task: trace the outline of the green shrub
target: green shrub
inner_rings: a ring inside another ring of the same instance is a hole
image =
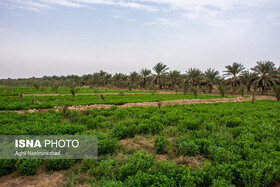
[[[164,128],[164,125],[160,122],[154,122],[150,124],[150,132],[153,134],[157,134],[161,132]]]
[[[178,149],[180,153],[186,156],[194,156],[198,154],[199,154],[199,147],[195,142],[191,140],[192,141],[187,141],[179,142],[178,145]]]
[[[239,117],[233,117],[228,116],[226,117],[221,118],[220,122],[221,124],[225,124],[227,126],[225,127],[229,127],[231,128],[236,127],[242,124],[243,122],[243,120]]]
[[[98,155],[101,155],[112,154],[117,150],[118,146],[118,140],[115,138],[107,137],[103,139],[100,139],[98,142]]]
[[[81,171],[87,171],[91,169],[91,168],[96,166],[98,163],[97,159],[83,159],[81,165]]]
[[[68,159],[49,159],[45,160],[45,165],[47,170],[50,171],[57,171],[65,169],[69,169],[73,164],[75,161],[76,160]]]
[[[129,176],[124,182],[126,186],[180,186],[195,186],[194,179],[195,179],[191,174],[191,173],[190,169],[185,167],[186,166],[178,166],[173,162],[164,161],[160,162],[157,162],[152,166],[150,170],[144,172],[140,170],[134,175],[133,176]]]
[[[232,183],[232,182],[234,179],[234,174],[233,169],[234,171],[234,166],[226,163],[221,164],[217,165],[213,165],[209,162],[205,161],[207,162],[204,162],[204,166],[195,171],[194,171],[193,175],[195,176],[195,182],[197,185],[198,186],[218,186],[221,184],[226,184],[226,186],[227,186]]]
[[[0,177],[6,174],[10,173],[14,170],[15,162],[17,160],[7,159],[1,159],[0,162]]]
[[[123,181],[125,179],[129,176],[135,175],[137,172],[138,171],[140,170],[144,172],[152,166],[154,158],[146,153],[142,151],[138,151],[140,152],[137,152],[132,155],[130,155],[129,159],[125,164],[120,167],[118,174],[118,178]]]
[[[157,154],[163,154],[167,152],[167,149],[170,144],[170,143],[167,139],[166,137],[162,136],[157,136],[154,140],[154,148]]]
[[[201,123],[201,121],[196,119],[193,120],[187,119],[183,120],[181,120],[179,121],[179,125],[178,127],[181,132],[187,132],[189,130],[196,130],[200,127]]]
[[[150,131],[150,125],[148,123],[142,122],[144,123],[140,123],[137,127],[137,133],[142,134],[148,134]]]
[[[165,174],[161,173],[160,173],[153,175],[149,173],[142,172],[140,169],[135,175],[131,176],[130,176],[124,181],[125,185],[129,187],[140,186],[175,186],[176,183],[175,180],[169,179]]]
[[[114,127],[113,128],[111,132],[112,136],[116,138],[121,139],[129,137],[134,137],[136,135],[137,131],[137,127],[133,122],[125,121],[126,122],[121,122]]]
[[[96,177],[97,179],[106,178],[112,179],[115,173],[113,172],[114,168],[114,161],[112,160],[102,160],[98,165],[97,167],[92,167],[89,171],[89,172],[91,175]]]
[[[154,164],[149,171],[150,174],[156,175],[159,173],[161,173],[165,175],[169,180],[174,180],[172,181],[176,184],[172,186],[195,186],[194,181],[195,179],[191,172],[191,170],[190,168],[185,166],[186,165],[177,165],[175,162],[171,161],[159,161]],[[164,182],[160,185],[164,185],[165,184]]]
[[[31,175],[35,174],[38,167],[41,165],[42,161],[43,160],[31,159],[27,159],[25,160],[18,160],[16,166],[17,170],[20,174],[28,176]]]
[[[232,185],[228,182],[230,181],[227,181],[223,178],[217,178],[219,179],[214,179],[212,184],[211,187],[234,187],[234,185]]]

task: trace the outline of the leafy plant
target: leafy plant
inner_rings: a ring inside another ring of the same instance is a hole
[[[39,166],[41,165],[42,161],[43,160],[31,159],[28,159],[24,160],[18,160],[16,164],[17,171],[21,174],[24,175],[31,175],[35,174],[36,171]]]
[[[245,93],[245,87],[244,86],[240,86],[239,91],[242,97],[244,97]]]
[[[0,162],[0,176],[2,176],[6,174],[11,173],[14,169],[15,164],[15,160],[9,159],[1,159]]]
[[[44,164],[45,164],[47,170],[50,171],[58,171],[64,169],[68,169],[72,166],[75,161],[76,160],[68,159],[46,159]]]
[[[52,83],[51,86],[52,90],[57,93],[58,93],[58,90],[60,86],[60,83],[57,81],[56,81]]]
[[[76,94],[80,89],[75,86],[75,85],[71,85],[73,86],[70,86],[70,93],[71,93],[74,98]]]
[[[218,86],[218,90],[221,96],[224,97],[225,97],[225,93],[227,89],[227,87],[225,85],[221,84]]]
[[[106,101],[106,97],[102,94],[101,93],[100,97],[105,103]]]
[[[197,94],[198,92],[197,88],[193,87],[192,86],[191,90],[193,93],[195,97],[196,98],[197,98]]]
[[[118,174],[118,179],[122,180],[122,181],[128,177],[136,174],[139,170],[144,172],[145,171],[149,169],[152,165],[154,161],[154,158],[146,153],[142,151],[138,151],[140,152],[137,152],[132,155],[130,155],[129,159],[124,165],[120,167]]]
[[[154,147],[157,154],[163,154],[167,152],[167,149],[170,144],[169,140],[165,137],[163,136],[157,136],[154,140]]]

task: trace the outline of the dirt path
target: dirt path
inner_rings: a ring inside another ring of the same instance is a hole
[[[99,104],[89,105],[79,105],[71,106],[67,109],[73,110],[84,111],[88,109],[99,108],[103,108],[108,109],[114,106],[118,107],[119,109],[128,107],[132,107],[136,106],[140,107],[157,106],[162,105],[160,106],[173,105],[177,105],[175,104],[182,105],[199,104],[206,103],[210,103],[231,102],[236,102],[251,101],[252,99],[251,97],[247,98],[242,97],[239,97],[235,98],[227,98],[207,99],[195,99],[185,100],[187,99],[179,100],[173,100],[158,102],[152,102],[132,103],[127,103],[123,105],[118,106],[114,105]],[[15,112],[20,113],[28,112],[32,113],[33,112],[45,112],[53,108],[56,112],[64,107],[58,106],[60,107],[55,106],[57,107],[46,109],[40,109],[20,110],[15,110],[11,112]],[[256,100],[275,100],[275,97],[269,96],[256,96]]]

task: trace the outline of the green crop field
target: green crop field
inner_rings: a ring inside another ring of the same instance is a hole
[[[1,85],[0,88],[0,96],[17,96],[21,93],[26,94],[56,94],[56,92],[50,87],[45,87],[41,88],[38,90],[33,87],[14,87]],[[125,93],[146,93],[149,91],[136,90],[130,91],[126,90],[114,89],[107,89],[89,88],[79,88],[78,94],[81,93],[81,94],[90,93],[120,93],[120,91],[121,91]],[[69,87],[59,87],[58,90],[57,94],[71,94],[70,91]]]
[[[255,101],[254,102],[204,104],[183,106],[147,107],[136,107],[120,109],[113,107],[107,110],[103,109],[95,109],[81,113],[77,111],[63,111],[57,112],[53,110],[43,113],[29,113],[19,114],[12,112],[0,112],[0,135],[27,135],[86,134],[97,135],[99,140],[98,149],[98,159],[88,160],[1,160],[0,169],[0,176],[16,170],[23,175],[31,175],[35,173],[38,167],[44,165],[47,171],[53,171],[68,169],[68,185],[85,184],[96,186],[147,186],[151,185],[158,186],[268,186],[280,179],[280,103],[276,101]],[[141,146],[132,147],[132,145],[139,142]],[[141,140],[151,141],[150,145]],[[197,164],[191,164],[191,160]]]
[[[75,105],[81,105],[102,104],[106,104],[121,105],[126,103],[147,102],[154,102],[170,100],[191,99],[195,99],[194,95],[174,94],[148,94],[126,95],[105,95],[104,93],[103,98],[97,95],[78,95],[74,97],[69,95],[63,96],[26,96],[22,98],[15,96],[4,97],[0,97],[0,110],[13,110],[34,109],[38,109],[53,108],[54,106]],[[208,99],[221,98],[220,96],[212,95],[198,95],[196,99]]]

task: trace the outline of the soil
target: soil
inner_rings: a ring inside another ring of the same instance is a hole
[[[46,172],[44,168],[39,168],[36,173],[35,175],[29,176],[23,176],[17,172],[14,172],[10,174],[1,177],[0,180],[0,186],[3,187],[18,187],[16,186],[25,187],[56,187],[65,186],[67,182],[65,175],[64,176],[65,171],[62,171],[54,172],[50,174]]]

